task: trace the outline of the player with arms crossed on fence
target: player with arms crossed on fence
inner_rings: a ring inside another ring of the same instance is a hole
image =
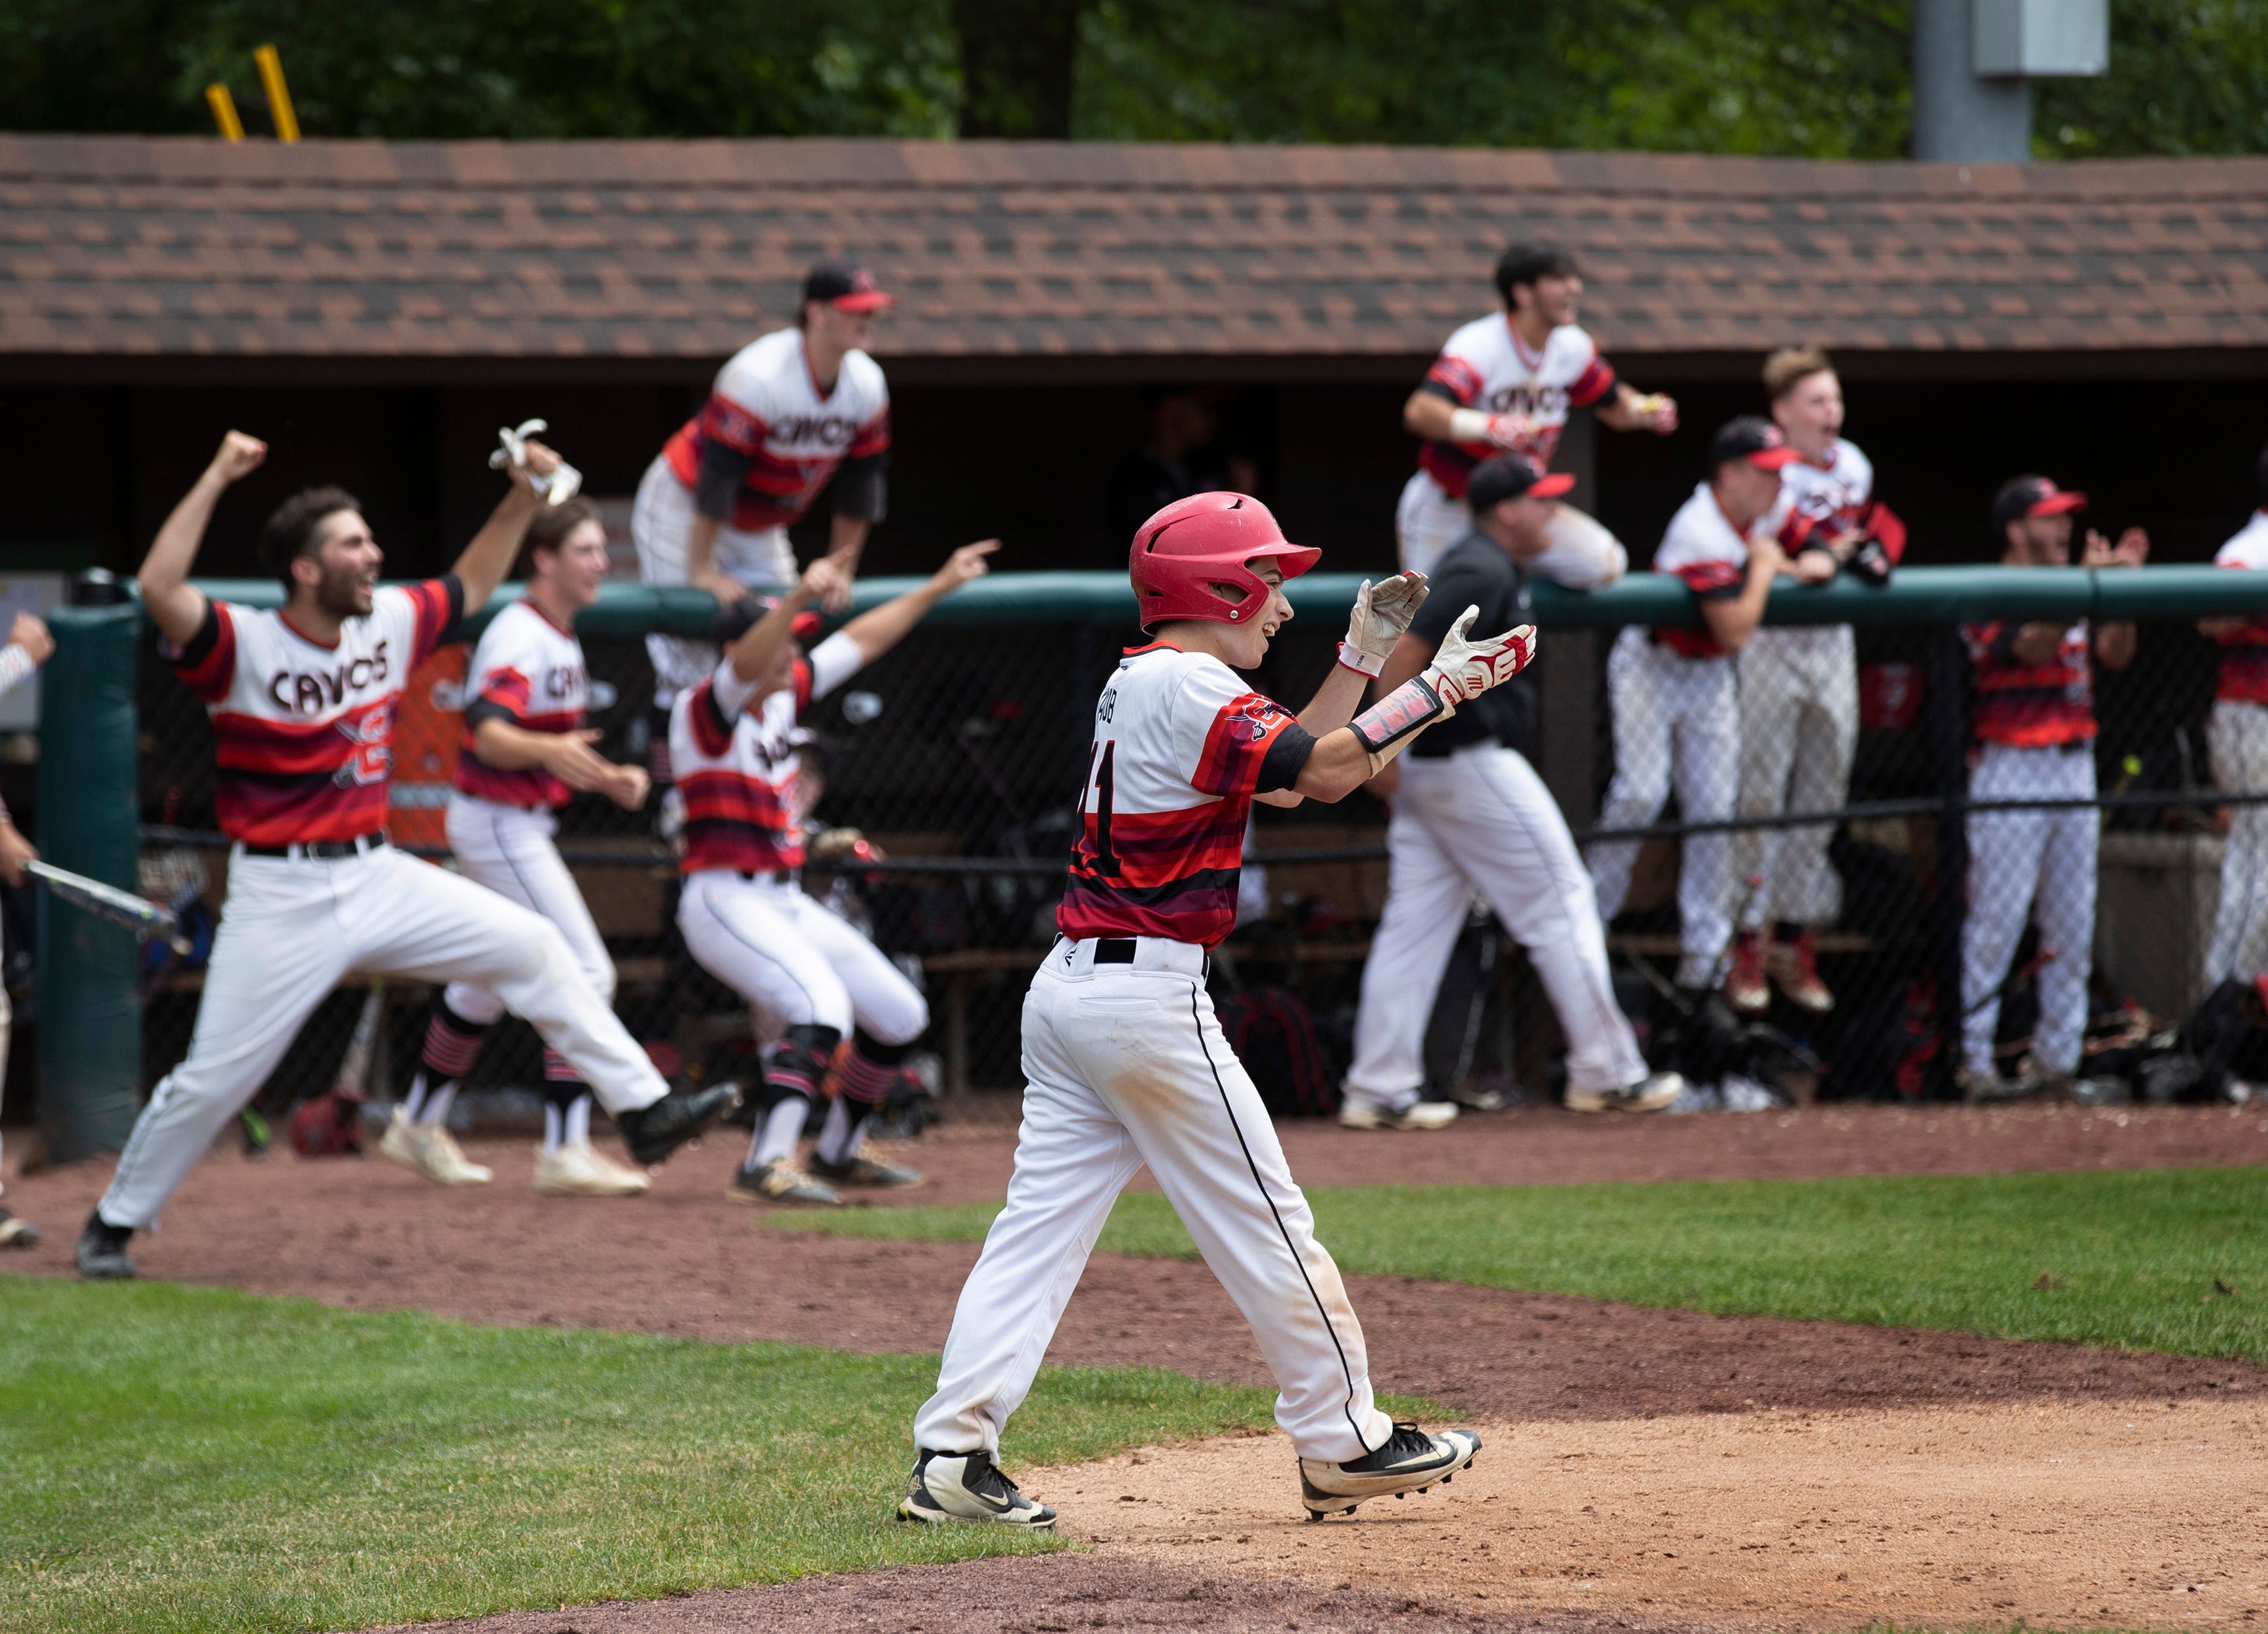
[[[1647,429],[1666,436],[1677,427],[1676,404],[1666,395],[1643,395],[1618,378],[1578,322],[1583,283],[1572,255],[1551,247],[1515,243],[1502,256],[1493,276],[1503,309],[1455,330],[1404,408],[1404,424],[1426,442],[1396,510],[1402,568],[1424,573],[1473,526],[1465,485],[1475,465],[1499,452],[1514,451],[1546,472],[1572,408],[1590,407],[1598,421],[1617,430]],[[1536,570],[1573,589],[1594,588],[1619,576],[1628,563],[1625,549],[1603,526],[1580,510],[1563,504],[1555,514],[1550,547]]]
[[[678,922],[689,950],[707,970],[785,1030],[766,1047],[755,1135],[728,1194],[740,1201],[827,1206],[841,1202],[834,1185],[905,1186],[919,1182],[918,1173],[865,1156],[859,1150],[867,1126],[895,1084],[905,1054],[929,1025],[922,992],[869,940],[800,887],[805,841],[796,798],[802,748],[797,719],[812,704],[895,646],[943,597],[984,573],[997,540],[963,546],[921,587],[858,616],[805,653],[799,641],[818,631],[811,605],[847,587],[841,566],[830,557],[814,562],[793,588],[747,625],[747,605],[724,612],[717,635],[728,650],[712,674],[680,696],[671,720],[671,752],[686,808]],[[851,1041],[808,1174],[794,1160],[806,1118],[845,1037]]]
[[[1962,1049],[1955,1082],[1972,1104],[2069,1089],[2080,1069],[2088,1019],[2101,813],[2089,803],[2029,809],[1972,811],[1967,815],[1968,903],[1962,927]],[[1970,729],[1977,746],[1968,788],[1972,803],[2039,799],[2092,802],[2096,793],[2092,666],[2125,670],[2137,651],[2137,628],[2123,620],[2095,629],[2083,618],[2076,622],[1991,621],[1962,625],[1960,633],[1973,664],[1976,691]],[[2007,567],[2068,566],[2074,514],[2088,506],[2085,494],[2061,489],[2043,475],[2014,477],[1999,489],[1991,510]],[[2040,929],[2039,1016],[2033,1048],[2012,1080],[1999,1076],[1994,1056],[2002,990],[2028,920],[2036,916]],[[2147,558],[2148,539],[2141,528],[2129,527],[2115,546],[2096,531],[2088,534],[2081,563],[2091,569],[2139,565]]]
[[[1206,990],[1207,954],[1233,927],[1241,848],[1252,801],[1338,800],[1373,777],[1420,732],[1518,671],[1535,651],[1532,628],[1471,641],[1472,609],[1454,622],[1425,670],[1358,718],[1365,688],[1417,610],[1422,582],[1409,575],[1360,590],[1338,665],[1300,717],[1247,687],[1233,671],[1257,666],[1292,612],[1282,581],[1313,567],[1321,552],[1289,543],[1259,501],[1226,491],[1179,500],[1147,519],[1132,541],[1130,567],[1147,645],[1130,650],[1100,697],[1058,938],[1034,979],[1022,1014],[1023,1118],[1009,1196],[961,1294],[935,1392],[915,1419],[917,1459],[899,1516],[911,1521],[975,1520],[1051,1530],[1055,1512],[1020,1494],[995,1463],[1003,1425],[1023,1400],[1117,1194],[1145,1164],[1250,1326],[1280,1387],[1275,1414],[1298,1454],[1304,1505],[1316,1519],[1374,1496],[1425,1489],[1468,1464],[1480,1443],[1464,1430],[1429,1435],[1374,1407],[1361,1329],[1252,1080],[1226,1043]]]
[[[2268,794],[2268,618],[2238,615],[2200,620],[2199,631],[2221,645],[2215,702],[2208,722],[2208,745],[2214,779],[2223,791]],[[2203,971],[2208,992],[2231,979],[2247,983],[2268,971],[2268,804],[2234,806],[2226,843],[2214,925]],[[2268,570],[2268,448],[2264,448],[2255,468],[2258,505],[2244,526],[2220,548],[2213,561],[2219,567],[2253,571]]]
[[[18,613],[14,619],[5,647],[0,647],[0,696],[15,689],[54,653],[54,639],[42,620],[29,613]],[[36,859],[39,853],[14,823],[4,802],[0,804],[0,878],[11,887],[23,884],[26,863]],[[30,1223],[0,1205],[0,1247],[33,1248],[40,1240],[40,1233]],[[0,1083],[5,1080],[13,1012],[4,981],[0,979]]]
[[[577,613],[595,603],[609,566],[605,528],[594,504],[577,497],[539,513],[527,531],[526,594],[500,610],[480,637],[468,666],[464,732],[445,821],[450,845],[465,875],[552,923],[566,938],[589,986],[602,1004],[612,1004],[617,975],[595,923],[555,842],[557,809],[577,791],[597,791],[630,812],[644,805],[650,784],[644,769],[608,762],[592,747],[600,733],[584,727],[588,690],[585,658],[571,627]],[[418,1070],[379,1146],[380,1152],[443,1184],[484,1183],[490,1171],[464,1159],[446,1124],[457,1088],[506,1005],[496,992],[460,981],[436,994]],[[649,1189],[649,1176],[605,1157],[589,1141],[590,1090],[557,1049],[545,1048],[545,1130],[534,1174],[534,1189],[549,1195],[632,1195]]]
[[[728,607],[759,586],[784,587],[797,581],[796,562],[787,533],[832,481],[833,517],[828,555],[841,570],[828,606],[843,607],[868,533],[885,515],[890,431],[888,392],[881,368],[866,352],[879,313],[894,303],[863,267],[828,261],[812,267],[805,281],[797,325],[765,335],[737,352],[718,372],[702,411],[673,436],[642,478],[633,509],[632,530],[644,583],[703,588]],[[655,678],[656,772],[666,781],[667,719],[676,696],[709,675],[718,659],[714,644],[658,633],[646,638]]]
[[[1740,811],[1744,817],[1835,809],[1845,804],[1859,728],[1856,644],[1848,624],[1760,628],[1736,657],[1742,717]],[[1827,354],[1813,346],[1771,353],[1762,372],[1774,421],[1798,457],[1782,467],[1780,500],[1769,522],[1798,584],[1822,585],[1846,571],[1871,585],[1886,584],[1905,546],[1905,530],[1898,517],[1873,497],[1874,469],[1865,454],[1840,435],[1845,411],[1839,379]],[[1834,924],[1841,909],[1841,882],[1828,857],[1834,826],[1822,823],[1793,828],[1762,828],[1740,836],[1743,898],[1725,996],[1736,1011],[1754,1014],[1768,1009],[1772,983],[1802,1010],[1824,1013],[1834,1002],[1817,969],[1815,932]]]
[[[733,1100],[729,1088],[677,1097],[585,980],[565,938],[549,920],[470,881],[392,849],[383,831],[395,715],[409,675],[460,616],[485,605],[516,555],[558,457],[537,442],[521,445],[508,493],[447,574],[411,585],[378,586],[383,555],[353,497],[336,488],[307,489],[286,500],[267,521],[261,542],[288,594],[280,612],[216,602],[186,581],[220,496],[266,459],[264,442],[231,431],[209,467],[161,527],[137,578],[165,657],[210,713],[216,742],[216,816],[232,841],[228,894],[188,1056],[159,1083],[135,1124],[112,1181],[77,1240],[77,1266],[89,1277],[130,1277],[129,1235],[150,1226],[217,1132],[264,1083],[310,1013],[350,972],[480,983],[533,1025],[593,1085],[639,1162],[656,1162],[710,1124]]]
[[[1529,678],[1521,675],[1476,699],[1422,739],[1401,762],[1388,831],[1389,891],[1362,975],[1361,999],[1340,1121],[1358,1128],[1437,1128],[1454,1119],[1454,1103],[1422,1101],[1424,1034],[1469,898],[1476,889],[1531,957],[1569,1041],[1567,1106],[1579,1111],[1660,1110],[1677,1100],[1684,1083],[1676,1072],[1651,1073],[1614,992],[1597,899],[1561,812],[1522,751],[1534,746],[1538,706]],[[1484,628],[1527,622],[1529,572],[1548,556],[1557,499],[1572,482],[1565,474],[1545,475],[1522,456],[1506,453],[1477,466],[1468,482],[1474,531],[1436,562],[1429,599],[1381,667],[1380,688],[1390,693],[1428,664],[1458,607],[1478,606]]]
[[[1609,654],[1608,674],[1616,764],[1598,826],[1613,830],[1649,825],[1661,810],[1675,778],[1682,817],[1688,822],[1721,821],[1732,816],[1737,785],[1741,725],[1734,659],[1760,626],[1774,577],[1785,558],[1764,524],[1778,496],[1782,469],[1796,457],[1776,426],[1756,416],[1739,416],[1718,429],[1710,450],[1711,475],[1675,514],[1654,557],[1653,570],[1683,579],[1700,607],[1702,628],[1625,628]],[[1730,838],[1723,831],[1687,834],[1683,842],[1678,891],[1681,927],[1679,986],[1696,995],[1717,986],[1731,935]],[[1594,843],[1588,860],[1601,915],[1609,924],[1624,905],[1640,845],[1635,840]]]

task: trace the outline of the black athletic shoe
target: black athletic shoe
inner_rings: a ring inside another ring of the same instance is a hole
[[[1333,1513],[1352,1513],[1359,1503],[1371,1498],[1425,1490],[1437,1482],[1447,1483],[1456,1471],[1468,1468],[1481,1445],[1478,1436],[1466,1430],[1449,1430],[1433,1435],[1421,1431],[1414,1422],[1396,1422],[1388,1442],[1360,1459],[1336,1463],[1302,1457],[1300,1461],[1303,1502],[1310,1519],[1318,1520]]]
[[[739,1100],[739,1090],[735,1085],[724,1084],[690,1093],[672,1093],[645,1108],[611,1115],[635,1161],[644,1167],[662,1162],[681,1145],[703,1133]]]
[[[814,1152],[809,1166],[812,1174],[836,1185],[872,1188],[910,1188],[923,1183],[922,1173],[910,1167],[886,1163],[863,1154],[855,1154],[839,1162],[829,1162]]]
[[[125,1250],[133,1229],[113,1226],[102,1220],[98,1212],[91,1215],[76,1244],[76,1262],[83,1279],[131,1279],[136,1276],[136,1268]]]
[[[923,1449],[918,1455],[907,1496],[897,1508],[898,1520],[933,1524],[956,1520],[1003,1524],[1041,1532],[1053,1532],[1057,1512],[1020,1495],[1014,1483],[999,1471],[989,1454],[981,1451],[962,1454]]]
[[[40,1241],[42,1233],[30,1222],[14,1215],[4,1207],[0,1207],[0,1248],[33,1248]]]

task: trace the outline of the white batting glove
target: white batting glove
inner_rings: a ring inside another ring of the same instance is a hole
[[[1479,409],[1458,408],[1452,411],[1449,423],[1449,441],[1466,445],[1491,445],[1506,449],[1514,448],[1534,435],[1535,425],[1528,416],[1519,414],[1492,414]]]
[[[535,435],[548,430],[548,423],[541,418],[526,420],[516,428],[499,428],[500,448],[490,455],[490,468],[507,469],[526,479],[532,489],[555,506],[578,493],[583,477],[578,470],[562,460],[553,471],[544,475],[529,469],[526,444]]]
[[[1537,644],[1535,627],[1524,624],[1500,635],[1476,642],[1469,639],[1469,632],[1479,612],[1476,606],[1468,607],[1446,635],[1422,678],[1451,709],[1520,673],[1532,660]]]
[[[1374,585],[1366,579],[1358,592],[1346,636],[1338,648],[1338,662],[1366,675],[1376,677],[1430,591],[1424,574],[1411,572],[1396,575]]]

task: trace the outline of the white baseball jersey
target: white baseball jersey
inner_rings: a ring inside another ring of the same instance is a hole
[[[1082,832],[1072,854],[1068,887],[1057,914],[1058,929],[1069,938],[1148,937],[1212,946],[1233,930],[1244,837],[1252,795],[1291,786],[1312,750],[1314,740],[1282,705],[1250,689],[1219,659],[1156,643],[1128,651],[1097,703],[1093,749],[1081,799]]]
[[[795,787],[799,761],[795,724],[804,710],[854,674],[865,661],[856,641],[838,631],[795,660],[792,684],[749,707],[755,687],[735,675],[728,657],[710,677],[679,696],[671,715],[670,749],[673,769],[685,804],[683,872],[689,874],[714,868],[755,874],[799,867],[803,860],[803,831]]]
[[[1870,460],[1852,443],[1839,439],[1828,449],[1824,463],[1800,457],[1781,468],[1781,495],[1764,525],[1791,555],[1815,538],[1822,543],[1858,527],[1873,497],[1874,472]]]
[[[2217,698],[2229,702],[2268,703],[2268,618],[2254,618],[2236,632],[2219,638],[2222,649]],[[2217,567],[2255,570],[2268,569],[2268,509],[2257,510],[2244,526],[2219,549],[2213,562]]]
[[[414,585],[379,587],[370,615],[345,620],[335,644],[325,646],[297,632],[281,611],[262,610],[209,600],[204,622],[187,644],[159,647],[187,688],[208,707],[216,741],[215,808],[219,828],[231,837],[257,846],[346,840],[381,831],[386,825],[394,731],[400,699],[412,671],[440,642],[462,608],[463,587],[453,573]]]
[[[504,606],[482,634],[469,664],[464,732],[453,786],[465,794],[518,807],[555,807],[565,804],[573,791],[543,767],[509,770],[490,767],[478,759],[475,736],[480,725],[492,718],[530,732],[563,734],[581,729],[587,703],[587,679],[583,651],[573,632],[553,622],[529,598]]]
[[[733,528],[747,532],[791,525],[803,515],[842,460],[879,454],[889,446],[888,394],[882,370],[869,355],[855,350],[844,354],[833,390],[822,394],[812,375],[800,329],[787,328],[765,335],[738,352],[720,369],[703,412],[673,436],[664,453],[677,478],[689,489],[697,486],[703,449],[713,438],[749,461],[730,520]]]
[[[1547,469],[1571,410],[1607,398],[1618,383],[1614,371],[1600,355],[1593,339],[1577,325],[1561,325],[1550,331],[1541,351],[1531,351],[1514,329],[1507,315],[1499,312],[1455,330],[1428,372],[1420,388],[1459,405],[1494,414],[1518,414],[1531,422],[1534,429],[1513,445],[1542,469]],[[1462,497],[1473,467],[1500,451],[1494,444],[1462,445],[1428,441],[1419,453],[1420,464],[1450,497]]]
[[[1703,482],[1674,516],[1654,556],[1653,571],[1679,577],[1699,601],[1738,598],[1744,585],[1749,557],[1747,537],[1727,518],[1708,482]],[[1725,653],[1705,626],[1695,629],[1660,628],[1654,633],[1657,643],[1686,658],[1719,658]]]

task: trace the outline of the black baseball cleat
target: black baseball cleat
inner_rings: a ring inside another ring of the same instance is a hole
[[[1022,1496],[1014,1483],[998,1470],[989,1453],[951,1454],[922,1449],[913,1471],[909,1491],[896,1510],[899,1520],[935,1524],[955,1520],[1009,1525],[1036,1532],[1054,1532],[1057,1512]]]
[[[1320,1520],[1333,1513],[1352,1513],[1359,1502],[1372,1498],[1426,1490],[1436,1482],[1447,1483],[1457,1471],[1469,1468],[1482,1442],[1469,1430],[1449,1430],[1436,1433],[1424,1432],[1412,1422],[1395,1422],[1388,1442],[1360,1459],[1336,1463],[1305,1458],[1300,1460],[1303,1504],[1311,1520]]]
[[[837,1186],[906,1189],[922,1184],[924,1177],[921,1172],[909,1167],[887,1163],[859,1153],[838,1162],[829,1162],[814,1152],[809,1166],[812,1174]]]
[[[76,1263],[83,1278],[91,1280],[130,1279],[136,1276],[136,1268],[125,1250],[133,1229],[109,1226],[97,1212],[90,1216],[76,1243]]]
[[[611,1115],[635,1162],[644,1167],[664,1162],[679,1146],[701,1135],[737,1102],[740,1095],[736,1085],[725,1083],[689,1093],[671,1093],[644,1108]]]
[[[13,1214],[4,1207],[0,1207],[0,1248],[11,1248],[27,1249],[36,1247],[43,1235],[33,1223]]]

